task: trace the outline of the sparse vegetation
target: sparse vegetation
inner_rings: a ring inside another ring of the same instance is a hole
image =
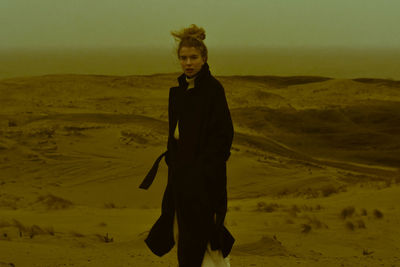
[[[302,227],[302,233],[309,233],[311,231],[312,227],[308,224],[303,224]]]
[[[27,226],[23,224],[19,221],[13,218],[12,222],[2,221],[0,227],[1,228],[10,227],[14,227],[18,229],[19,235],[21,237],[25,236],[29,236],[31,238],[38,235],[55,235],[55,231],[54,231],[53,227],[41,227],[37,225]]]
[[[366,256],[370,255],[374,253],[373,251],[370,251],[366,249],[363,249],[363,255]]]
[[[307,216],[306,219],[307,217],[308,223],[309,225],[313,226],[313,228],[317,229],[324,228],[328,228],[328,227],[325,223],[321,222],[318,218],[314,217],[311,218]]]
[[[335,194],[339,192],[339,189],[332,185],[327,185],[321,188],[321,192],[323,197],[327,197],[333,194]]]
[[[366,227],[366,226],[363,220],[359,219],[361,220],[357,220],[356,223],[357,227],[361,229],[365,229]]]
[[[97,234],[96,236],[102,241],[106,243],[110,243],[114,241],[114,240],[111,236],[110,238],[108,233],[105,234],[107,235],[102,236],[104,235]]]
[[[109,209],[113,209],[117,208],[117,205],[115,203],[109,202],[110,203],[106,203],[105,202],[104,207]]]
[[[368,214],[367,210],[366,209],[362,209],[361,212],[361,216],[367,216]]]
[[[347,229],[351,230],[352,231],[356,230],[355,229],[355,224],[354,226],[353,222],[349,221],[347,221],[345,225]]]
[[[230,208],[225,225],[238,241],[233,251],[233,259],[238,266],[303,265],[390,266],[397,263],[395,242],[398,210],[392,207],[400,188],[399,155],[399,88],[371,87],[358,84],[354,89],[350,81],[334,80],[328,84],[315,84],[309,88],[305,85],[280,89],[273,88],[266,77],[266,84],[233,84],[227,76],[226,96],[232,105],[232,118],[237,126],[232,151],[228,192]],[[93,79],[94,83],[83,80],[83,76],[62,77],[49,87],[55,98],[48,98],[47,84],[41,81],[37,87],[31,86],[29,80],[1,82],[0,91],[15,82],[17,98],[29,95],[27,101],[4,101],[5,107],[0,124],[0,237],[5,255],[0,264],[16,253],[22,257],[21,262],[32,260],[36,265],[89,264],[101,264],[111,266],[131,259],[137,265],[171,266],[177,261],[175,257],[167,257],[163,262],[151,256],[151,251],[145,250],[144,240],[160,211],[160,204],[145,199],[160,197],[157,187],[145,195],[130,196],[130,189],[126,185],[134,186],[152,162],[148,157],[145,163],[138,155],[158,155],[161,145],[145,150],[159,141],[164,147],[168,131],[167,92],[163,89],[150,92],[147,84],[162,88],[176,78],[170,74],[163,82],[150,83],[138,81],[144,77],[129,76],[134,82],[126,87],[105,87],[108,83],[101,79],[125,79],[129,78],[86,75],[84,79]],[[125,201],[134,199],[140,209],[119,210],[126,202],[120,202],[120,194],[128,194]],[[269,101],[252,102],[245,90],[259,90]],[[33,254],[41,248],[48,248],[53,255],[42,262]],[[166,179],[166,166],[161,162],[159,172],[160,183]],[[241,246],[244,242],[253,240],[267,233],[272,236]],[[379,249],[374,257],[360,255],[371,255],[374,248]],[[368,101],[363,90],[372,92]],[[280,253],[289,257],[270,257]],[[284,248],[274,233],[288,249],[287,255]],[[22,196],[21,201],[14,198],[12,194]],[[282,98],[269,98],[270,93]],[[84,205],[74,209],[78,202]],[[241,170],[245,166],[250,166],[249,170]],[[342,193],[348,187],[349,193]],[[122,253],[115,254],[115,248]]]
[[[341,218],[344,219],[349,218],[347,217],[352,217],[355,212],[355,208],[353,206],[349,206],[349,207],[344,208],[341,213]]]
[[[16,121],[12,120],[9,120],[8,123],[8,127],[16,127],[17,125]]]
[[[375,218],[379,219],[383,218],[383,214],[380,210],[376,209],[373,211],[373,213]]]
[[[46,208],[50,210],[54,210],[67,209],[73,206],[73,204],[71,201],[55,196],[51,194],[49,194],[44,196],[40,196],[37,198],[37,202],[45,205]]]
[[[70,233],[72,236],[82,238],[80,237],[85,237],[85,235],[81,233],[75,231],[71,231]]]
[[[241,206],[232,206],[228,208],[230,209],[228,210],[239,211],[241,210]]]
[[[272,212],[276,210],[279,206],[278,204],[274,203],[267,204],[264,202],[258,202],[257,205],[257,209],[256,209],[257,211],[266,212]]]
[[[287,218],[285,222],[288,224],[294,224],[294,221],[293,220],[289,218],[288,220]]]

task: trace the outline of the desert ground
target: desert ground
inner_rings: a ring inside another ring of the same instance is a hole
[[[362,78],[356,79],[340,79],[306,76],[289,77],[273,76],[217,76],[225,88],[235,130],[232,154],[228,162],[228,211],[225,223],[236,239],[230,258],[231,266],[286,266],[323,267],[336,266],[400,266],[400,81]],[[167,166],[162,160],[155,182],[149,190],[140,190],[138,186],[158,155],[165,151],[168,131],[167,110],[169,88],[177,84],[178,73],[137,76],[78,75],[51,75],[0,79],[0,266],[34,267],[77,266],[177,266],[176,248],[161,259],[152,254],[143,241],[148,231],[160,214],[161,198],[166,184]]]

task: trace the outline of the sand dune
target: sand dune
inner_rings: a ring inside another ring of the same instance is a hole
[[[400,201],[400,93],[398,81],[362,78],[350,80],[307,76],[288,77],[266,76],[218,76],[225,88],[235,128],[232,156],[228,162],[228,184],[229,210],[226,222],[237,240],[231,255],[232,266],[395,266],[400,263],[400,232],[397,228],[400,220],[400,210],[396,204]],[[166,182],[167,168],[162,162],[156,181],[149,191],[138,190],[138,185],[158,155],[165,150],[168,130],[167,114],[168,88],[176,84],[176,74],[159,74],[147,76],[64,75],[51,75],[0,80],[0,266],[176,266],[176,248],[162,259],[152,255],[142,242],[149,228],[159,215],[162,195]]]

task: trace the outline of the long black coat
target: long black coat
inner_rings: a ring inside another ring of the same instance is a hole
[[[164,155],[168,168],[168,181],[163,198],[161,215],[151,229],[145,242],[154,254],[161,256],[170,251],[174,245],[173,228],[174,216],[176,211],[179,231],[178,248],[178,259],[180,267],[188,266],[192,267],[200,266],[206,249],[207,243],[210,242],[212,250],[220,249],[224,257],[229,254],[235,240],[223,224],[227,210],[226,163],[229,157],[233,136],[233,126],[223,86],[210,73],[208,64],[206,62],[201,69],[195,80],[195,86],[188,97],[186,89],[188,85],[184,74],[178,77],[179,86],[170,88],[168,114],[169,112],[169,133],[167,151],[161,154],[144,180],[140,187],[146,189],[150,186],[155,176],[159,162]],[[180,138],[178,142],[174,137],[174,131],[179,118]],[[187,135],[185,140],[185,126]]]

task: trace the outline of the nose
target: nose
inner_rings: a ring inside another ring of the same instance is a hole
[[[186,66],[187,65],[190,65],[191,63],[191,59],[189,58],[188,57],[185,61]]]

